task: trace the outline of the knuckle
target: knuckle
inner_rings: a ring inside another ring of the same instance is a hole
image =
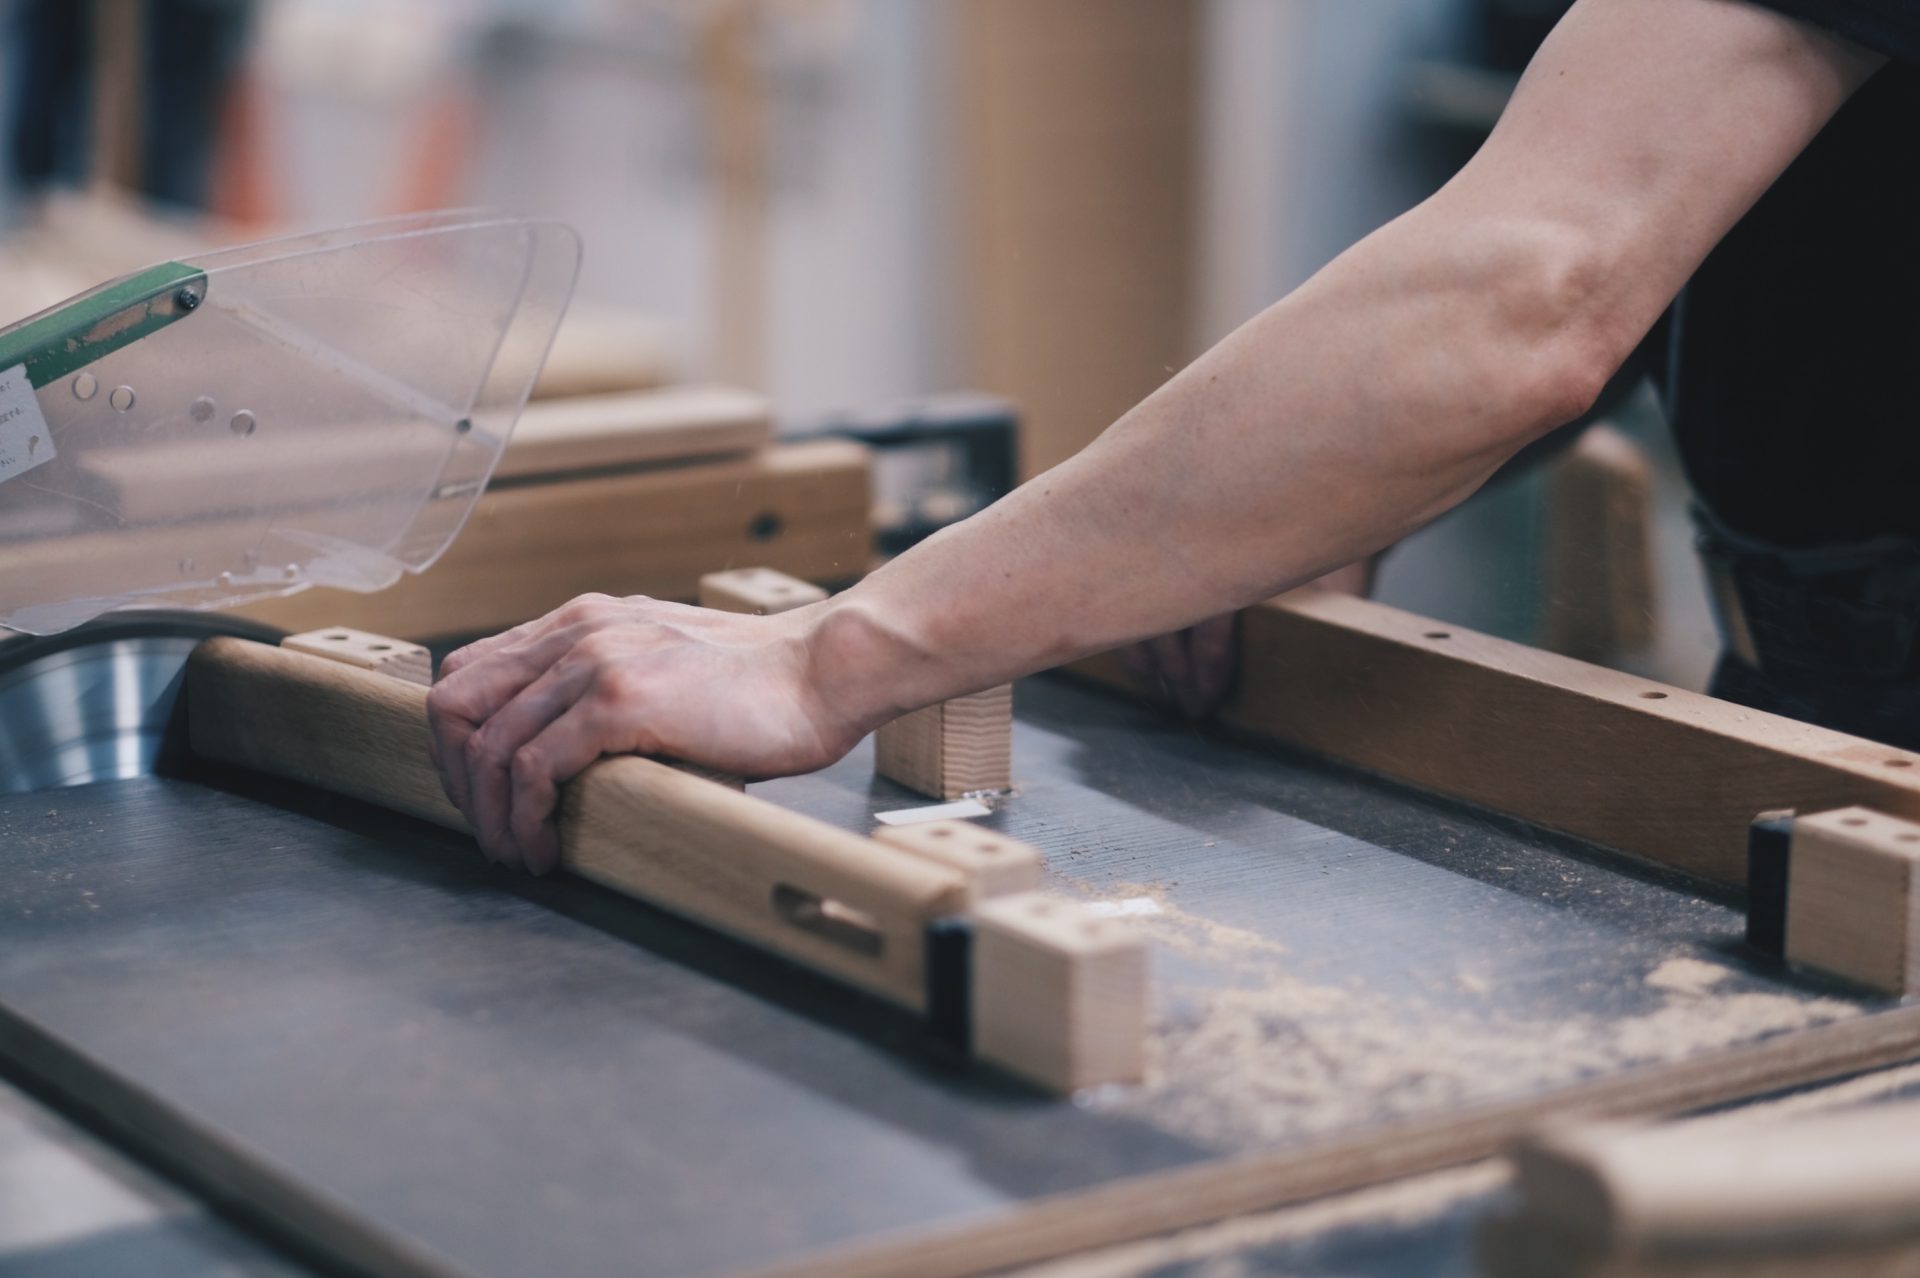
[[[528,790],[537,790],[546,779],[545,762],[538,750],[529,744],[515,752],[510,761],[510,771],[512,779],[516,786]]]
[[[463,748],[464,760],[470,770],[482,770],[497,766],[503,761],[499,756],[499,752],[494,743],[493,735],[483,728],[469,737]]]

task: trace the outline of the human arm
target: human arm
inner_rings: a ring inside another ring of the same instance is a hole
[[[895,714],[1090,653],[1167,632],[1272,595],[1386,546],[1468,495],[1519,447],[1580,413],[1708,252],[1878,63],[1856,47],[1739,0],[1581,0],[1540,51],[1487,145],[1440,193],[1360,243],[1178,374],[1081,453],[969,520],[944,531],[828,602],[774,618],[710,618],[650,601],[587,601],[457,654],[432,697],[435,740],[451,797],[472,815],[490,856],[545,868],[556,854],[547,818],[558,784],[604,752],[641,749],[762,776],[823,765]]]

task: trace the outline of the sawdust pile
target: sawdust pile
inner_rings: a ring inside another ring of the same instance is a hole
[[[1097,1093],[1083,1102],[1103,1111],[1132,1114],[1203,1144],[1229,1150],[1316,1136],[1559,1086],[1627,1066],[1667,1061],[1858,1014],[1857,1006],[1837,999],[1809,999],[1784,993],[1719,990],[1734,970],[1692,958],[1669,958],[1644,977],[1659,1005],[1636,1016],[1572,1013],[1548,1020],[1505,1013],[1498,1008],[1442,1009],[1355,988],[1317,983],[1287,975],[1284,947],[1259,935],[1194,916],[1151,889],[1128,886],[1125,893],[1154,895],[1161,912],[1129,920],[1164,951],[1203,957],[1228,979],[1225,984],[1189,985],[1163,981],[1146,1085]]]

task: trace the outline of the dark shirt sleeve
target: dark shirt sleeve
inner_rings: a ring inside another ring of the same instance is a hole
[[[1901,61],[1920,64],[1920,0],[1749,0],[1755,3],[1817,26]]]

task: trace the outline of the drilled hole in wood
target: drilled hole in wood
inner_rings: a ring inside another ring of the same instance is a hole
[[[1655,700],[1667,698],[1669,694],[1662,691],[1651,690],[1640,693],[1641,698]]]
[[[369,646],[369,650],[375,652],[383,652],[392,650],[392,645],[386,644],[373,644]]]
[[[989,842],[976,845],[976,849],[979,853],[986,854],[997,854],[1000,850],[1000,846],[994,843]]]
[[[341,642],[345,642],[349,640],[349,636],[343,633],[328,634],[324,637],[330,641]]]
[[[1854,817],[1842,819],[1842,825],[1853,827],[1859,827],[1864,826],[1868,823],[1864,818]]]
[[[928,831],[929,837],[939,837],[941,838],[950,837],[952,833],[951,829],[941,828]]]
[[[782,883],[772,890],[772,905],[777,915],[788,924],[841,946],[855,953],[871,957],[881,955],[884,939],[874,916],[836,901]]]
[[[1426,633],[1425,637],[1432,640],[1445,640],[1451,638],[1451,633],[1444,631],[1431,631]]]
[[[1920,842],[1920,834],[1913,833],[1909,832],[1898,835],[1896,840],[1905,843],[1911,843]]]
[[[1904,768],[1912,766],[1912,760],[1896,758],[1886,760],[1886,766],[1896,768]]]
[[[747,527],[748,534],[753,540],[764,541],[770,540],[779,535],[783,529],[784,524],[780,516],[772,512],[763,512],[754,518]]]

